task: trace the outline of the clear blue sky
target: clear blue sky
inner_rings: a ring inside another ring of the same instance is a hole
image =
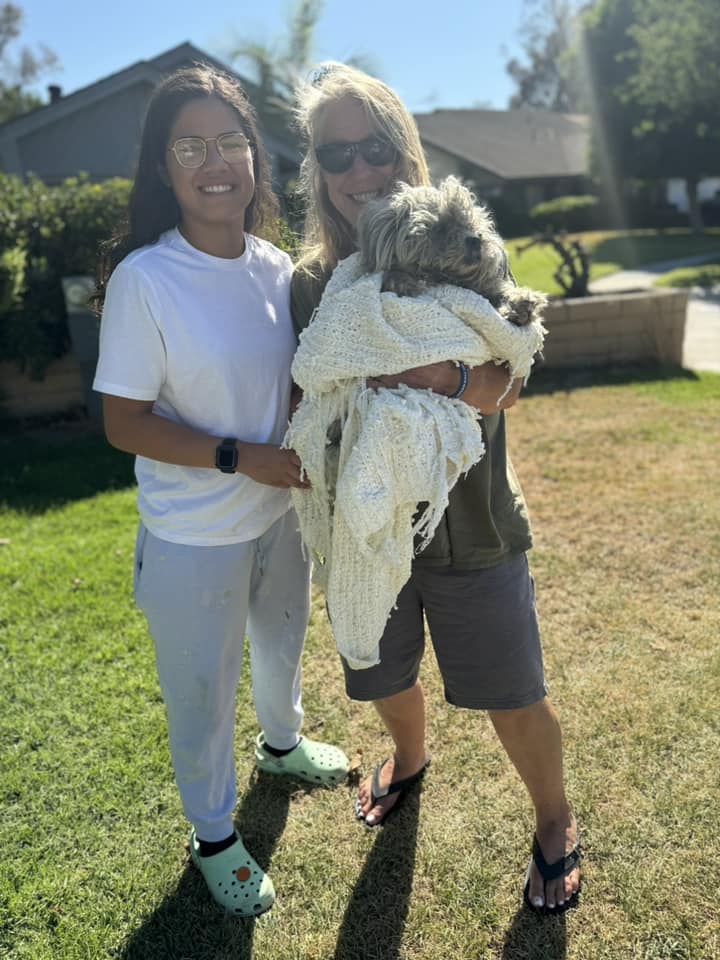
[[[354,54],[369,56],[378,75],[397,90],[414,113],[441,107],[488,106],[503,109],[514,89],[504,67],[509,56],[517,54],[524,7],[523,0],[327,0],[316,36],[315,59],[344,59]],[[63,68],[43,76],[38,90],[44,97],[47,83],[58,83],[67,94],[140,60],[150,58],[186,40],[223,60],[234,40],[257,40],[269,45],[283,37],[291,7],[291,0],[210,0],[122,0],[110,4],[96,0],[14,0],[25,12],[23,35],[7,51],[14,58],[22,44],[34,50],[42,43],[58,54]]]

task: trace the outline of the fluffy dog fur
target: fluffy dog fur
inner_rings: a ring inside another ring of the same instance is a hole
[[[416,296],[432,286],[450,284],[470,289],[483,296],[507,319],[520,327],[539,317],[546,302],[545,296],[530,289],[517,287],[510,276],[506,251],[489,213],[457,178],[448,177],[437,187],[399,185],[391,195],[369,202],[360,215],[358,226],[359,251],[366,272],[384,272],[382,290],[393,292],[400,296]]]

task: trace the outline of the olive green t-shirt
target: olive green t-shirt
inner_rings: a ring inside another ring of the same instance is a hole
[[[450,493],[448,506],[431,542],[413,561],[417,564],[476,569],[494,566],[513,555],[529,549],[532,545],[531,531],[525,501],[506,448],[506,424],[504,412],[482,416],[481,422],[486,451],[482,459],[460,478]],[[291,285],[291,311],[297,336],[307,327],[320,300],[331,271],[313,268],[295,270]]]

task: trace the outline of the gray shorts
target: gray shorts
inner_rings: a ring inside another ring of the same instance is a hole
[[[354,671],[343,661],[348,697],[361,701],[382,699],[409,689],[416,682],[424,649],[424,612],[444,685],[446,701],[456,706],[474,709],[512,709],[527,706],[542,699],[546,695],[541,644],[535,605],[534,585],[524,552],[492,568],[467,571],[454,568],[415,565],[410,579],[400,593],[380,643],[380,663],[368,669]]]

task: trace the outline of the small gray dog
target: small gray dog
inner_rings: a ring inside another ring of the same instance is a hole
[[[459,180],[450,175],[436,187],[398,185],[391,195],[368,202],[358,221],[358,244],[364,270],[369,273],[384,272],[382,290],[393,292],[400,296],[416,296],[432,286],[449,284],[469,289],[483,296],[510,322],[522,327],[539,317],[547,299],[543,294],[516,286],[510,274],[505,248],[489,213]]]

